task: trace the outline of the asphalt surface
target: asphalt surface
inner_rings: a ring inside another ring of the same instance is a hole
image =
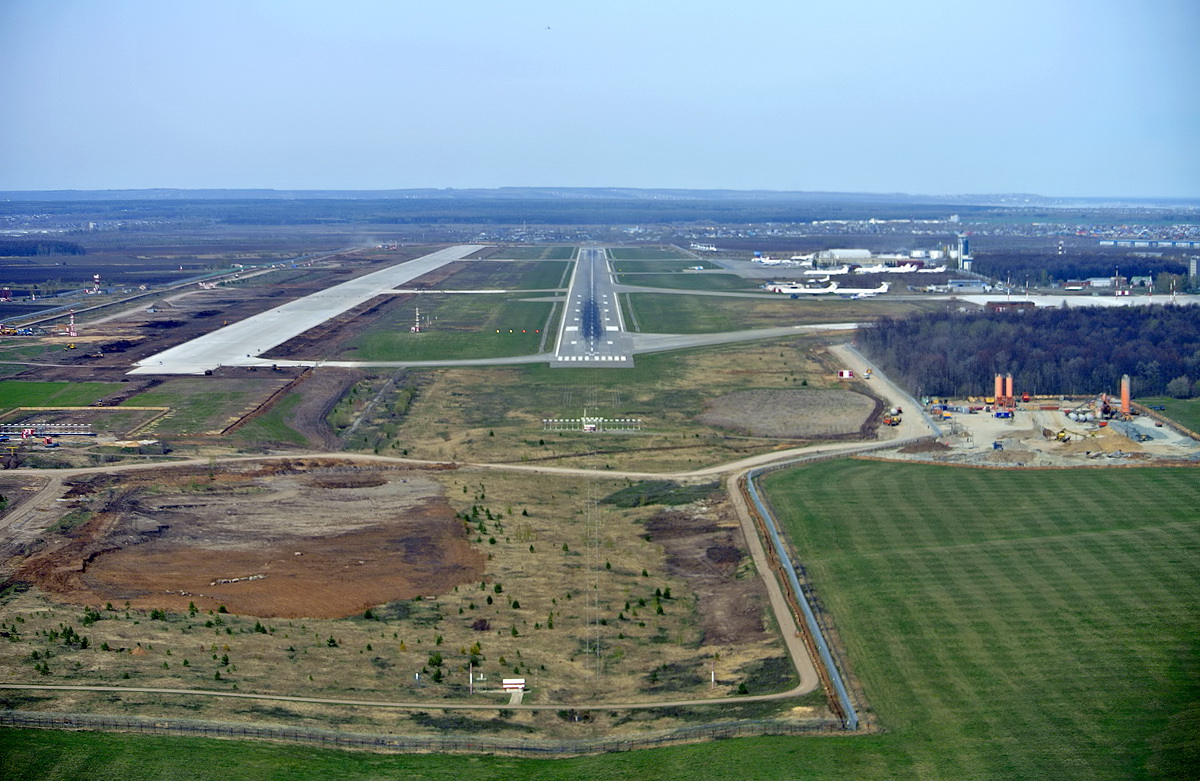
[[[607,261],[607,252],[602,248],[584,247],[579,250],[576,266],[567,296],[566,310],[562,319],[556,351],[550,363],[552,367],[575,367],[598,366],[608,368],[628,368],[633,366],[633,346],[631,336],[625,331],[611,270]]]

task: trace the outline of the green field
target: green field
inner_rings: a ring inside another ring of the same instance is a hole
[[[1169,397],[1150,397],[1136,399],[1140,403],[1148,406],[1155,405],[1165,406],[1166,410],[1160,413],[1165,416],[1170,418],[1191,431],[1200,433],[1200,398],[1186,399],[1180,399]]]
[[[748,280],[733,274],[667,273],[656,274],[647,273],[643,274],[618,274],[616,281],[620,284],[637,286],[687,290],[761,292],[760,283]]]
[[[793,300],[785,296],[756,298],[739,297],[695,296],[680,294],[632,293],[622,294],[621,303],[632,330],[648,333],[698,334],[789,325],[868,321],[887,315],[898,316],[941,306],[938,302],[863,300],[833,298],[818,300]]]
[[[10,380],[0,382],[0,410],[18,407],[46,406],[87,406],[108,394],[121,389],[122,385],[118,383],[90,382],[33,382]]]
[[[882,775],[933,778],[1177,778],[1200,746],[1200,598],[1200,472],[1186,468],[1020,471],[838,461],[768,475],[765,481],[771,500],[823,602],[835,620],[852,664],[892,748]]]
[[[219,432],[241,416],[253,410],[286,380],[227,379],[204,377],[171,379],[150,390],[130,398],[122,406],[150,406],[171,407],[171,413],[153,425],[153,431],[158,434],[186,435]]]
[[[242,440],[267,443],[285,443],[299,445],[308,445],[306,438],[287,424],[286,420],[289,415],[302,401],[301,393],[292,392],[285,395],[266,412],[250,421],[237,430],[237,437]]]
[[[637,260],[615,261],[612,265],[614,270],[618,273],[655,273],[680,272],[693,269],[697,266],[702,266],[706,269],[714,269],[720,267],[708,261],[690,259],[682,260]]]
[[[392,756],[285,745],[190,738],[0,729],[0,779],[27,780],[119,779],[123,781],[158,781],[162,779],[211,779],[221,781],[272,779],[421,779],[425,781],[509,781],[517,778],[544,781],[683,779],[690,781],[771,780],[817,777],[805,773],[817,758],[830,770],[829,778],[863,778],[854,750],[863,743],[857,738],[769,738],[729,740],[691,746],[557,760],[451,755],[420,755]]]
[[[55,358],[65,350],[64,344],[45,341],[27,342],[16,336],[17,338],[0,340],[0,361],[31,362],[53,362]],[[19,366],[17,370],[25,370],[26,366]]]
[[[451,277],[436,285],[436,289],[459,290],[484,289],[539,290],[565,288],[569,282],[570,263],[561,261],[522,262],[518,261],[491,262],[487,261],[472,261],[468,263],[458,264],[461,269]]]
[[[692,258],[688,254],[675,249],[655,247],[619,247],[607,249],[609,257],[615,260],[662,260],[685,259]]]
[[[499,294],[462,295],[444,295],[430,294],[417,297],[390,311],[389,315],[372,324],[369,330],[347,343],[339,355],[339,359],[371,361],[408,361],[480,358],[537,354],[546,334],[545,349],[553,349],[553,334],[561,308],[555,309],[549,301],[525,301]],[[419,335],[408,332],[418,305],[423,316],[432,318],[428,327]]]

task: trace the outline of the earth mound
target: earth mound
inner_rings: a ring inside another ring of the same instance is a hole
[[[846,390],[797,389],[793,390],[754,390],[733,392],[712,400],[697,420],[704,424],[735,431],[750,436],[773,438],[827,438],[861,434],[877,410],[880,402],[863,394]]]

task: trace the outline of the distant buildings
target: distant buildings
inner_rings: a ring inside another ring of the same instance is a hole
[[[871,250],[861,249],[831,249],[822,251],[817,254],[818,259],[825,260],[845,261],[862,260],[870,260],[872,256]]]
[[[1036,304],[1031,301],[990,301],[985,304],[986,311],[990,312],[1015,312],[1019,313],[1028,310],[1032,310],[1036,309]]]

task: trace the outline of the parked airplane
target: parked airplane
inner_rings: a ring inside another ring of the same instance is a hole
[[[802,275],[841,275],[850,273],[850,267],[847,265],[843,265],[837,268],[814,268],[810,270],[805,270]]]
[[[796,284],[774,285],[768,288],[771,292],[787,294],[797,297],[800,295],[818,295],[834,293],[838,291],[838,282],[831,282],[827,287],[821,288],[811,288]]]
[[[936,267],[924,267],[916,270],[919,273],[941,273],[945,272],[948,268],[944,265]]]
[[[909,273],[918,271],[918,266],[915,264],[905,264],[900,266],[874,266],[862,267],[855,269],[855,273],[859,274],[876,273]]]
[[[847,298],[867,298],[882,294],[887,293],[890,288],[890,283],[884,282],[877,288],[868,289],[856,288],[839,288],[836,292],[840,295]]]

